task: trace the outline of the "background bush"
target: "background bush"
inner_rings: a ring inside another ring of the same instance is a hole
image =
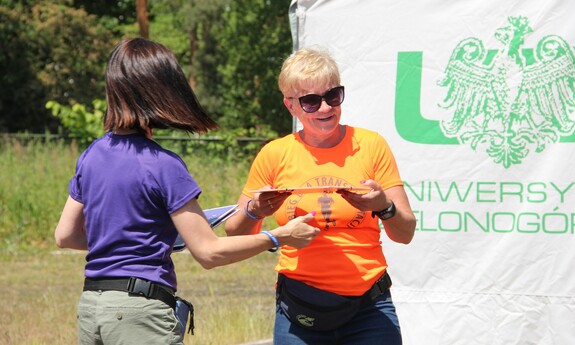
[[[58,138],[45,138],[15,139],[4,136],[0,142],[0,218],[0,249],[10,252],[21,250],[30,250],[55,249],[53,233],[68,194],[68,183],[74,172],[76,161],[80,151],[76,142],[68,142]],[[194,141],[194,150],[185,140],[179,141],[168,140],[164,143],[159,140],[163,146],[181,154],[190,172],[203,189],[199,202],[204,209],[235,203],[239,197],[252,159],[236,159],[234,151],[229,153],[230,158],[212,155],[209,146]],[[274,226],[275,222],[269,219],[265,226]]]
[[[239,135],[261,138],[271,138],[292,132],[292,118],[282,105],[282,96],[276,84],[282,60],[291,52],[292,43],[288,15],[289,0],[250,0],[242,1],[220,0],[148,0],[149,26],[149,38],[165,45],[175,53],[200,101],[222,128],[217,135],[226,138]],[[68,108],[80,105],[90,111],[94,100],[104,99],[104,77],[105,65],[113,46],[123,38],[139,36],[138,24],[135,20],[135,1],[35,0],[0,0],[0,74],[0,132],[58,133],[66,135],[69,128],[45,106],[50,100]]]

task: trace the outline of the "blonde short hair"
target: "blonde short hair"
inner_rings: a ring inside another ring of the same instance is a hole
[[[326,51],[316,48],[302,48],[291,55],[284,61],[278,79],[278,87],[285,97],[295,97],[299,91],[303,90],[310,85],[322,85],[334,87],[340,85],[340,75],[338,67],[335,61]]]

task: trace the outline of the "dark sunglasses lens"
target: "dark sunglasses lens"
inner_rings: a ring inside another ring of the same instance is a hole
[[[312,113],[315,112],[321,107],[322,97],[318,95],[312,94],[304,96],[303,96],[299,98],[300,104],[303,110],[308,113]]]
[[[324,98],[325,98],[327,104],[333,107],[338,106],[343,102],[344,92],[344,91],[343,87],[336,87],[325,94]]]
[[[319,95],[313,94],[306,95],[299,98],[300,105],[304,111],[308,113],[312,113],[318,111],[321,106],[322,100],[325,99],[326,103],[332,107],[339,106],[343,102],[344,96],[344,86],[339,86],[328,91],[323,97]]]

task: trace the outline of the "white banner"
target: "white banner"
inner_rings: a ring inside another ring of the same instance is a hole
[[[329,1],[292,1],[290,9],[296,48],[319,45],[329,50],[340,66],[347,96],[342,106],[342,123],[377,130],[388,140],[398,162],[407,193],[418,221],[414,242],[406,246],[393,243],[384,236],[382,241],[394,283],[392,290],[406,345],[432,344],[550,344],[575,345],[575,162],[575,0],[467,0],[463,1],[429,0],[395,1],[383,0]]]

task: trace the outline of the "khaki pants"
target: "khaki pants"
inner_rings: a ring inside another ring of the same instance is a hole
[[[81,296],[77,307],[78,329],[78,343],[82,345],[101,345],[112,344],[117,345],[174,344],[183,345],[183,339],[181,335],[181,326],[176,317],[173,309],[161,301],[137,296],[130,296],[127,292],[113,291],[84,291]]]

